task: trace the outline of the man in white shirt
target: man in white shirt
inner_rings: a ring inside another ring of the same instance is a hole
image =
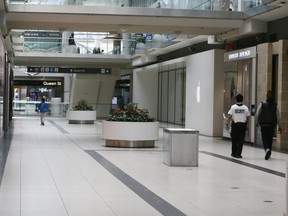
[[[250,115],[250,111],[249,111],[248,107],[243,104],[243,97],[240,93],[236,97],[236,99],[237,103],[231,106],[230,110],[228,112],[227,120],[226,129],[229,130],[229,126],[231,121],[232,121],[231,128],[232,150],[231,156],[234,157],[238,158],[242,158],[242,152],[245,135],[246,132],[248,119]]]

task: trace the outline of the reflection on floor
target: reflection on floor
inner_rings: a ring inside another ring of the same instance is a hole
[[[287,157],[285,153],[273,152],[271,157],[268,161],[264,160],[264,150],[244,145],[242,160],[230,157],[231,146],[230,141],[200,136],[199,141],[199,167],[169,167],[162,162],[163,128],[158,129],[160,138],[156,143],[156,147],[148,149],[122,149],[105,147],[105,142],[101,137],[101,121],[96,121],[94,125],[69,125],[66,119],[46,119],[45,126],[41,126],[39,118],[15,118],[13,135],[0,189],[0,216],[9,216],[103,216],[107,215],[116,216],[177,215],[208,216],[282,216],[286,210],[285,177]]]

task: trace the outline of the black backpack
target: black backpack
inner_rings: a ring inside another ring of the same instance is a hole
[[[277,124],[277,117],[276,113],[277,109],[277,104],[275,103],[268,103],[267,101],[263,101],[262,103],[261,101],[261,111],[258,122],[261,125],[269,125],[276,126]]]

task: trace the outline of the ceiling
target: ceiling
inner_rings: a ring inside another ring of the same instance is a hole
[[[139,33],[143,32],[157,34],[175,34],[179,35],[177,43],[162,49],[148,50],[149,55],[157,55],[170,52],[179,48],[203,41],[207,41],[208,35],[220,35],[225,36],[225,40],[234,40],[252,33],[256,34],[266,30],[265,23],[288,16],[288,7],[287,0],[278,1],[267,1],[267,4],[257,8],[252,9],[246,13],[226,11],[199,11],[152,8],[107,7],[64,5],[51,5],[11,4],[5,14],[5,21],[1,29],[5,39],[6,50],[13,54],[13,61],[14,65],[57,65],[61,64],[68,65],[89,64],[94,65],[115,63],[122,67],[125,67],[132,62],[127,56],[122,59],[117,61],[114,57],[109,58],[96,56],[87,56],[79,58],[79,55],[73,56],[67,56],[67,54],[63,54],[52,55],[14,52],[13,47],[13,33],[29,30],[77,31],[121,33]],[[256,31],[245,30],[247,25],[255,27]],[[0,0],[0,7],[3,7],[3,0]],[[183,37],[183,35],[194,35],[190,37]]]

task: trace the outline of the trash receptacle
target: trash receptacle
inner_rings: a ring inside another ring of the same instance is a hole
[[[199,132],[198,130],[183,128],[164,128],[163,133],[164,138],[163,149],[163,163],[164,163],[170,166],[198,166],[198,160],[199,138]]]

